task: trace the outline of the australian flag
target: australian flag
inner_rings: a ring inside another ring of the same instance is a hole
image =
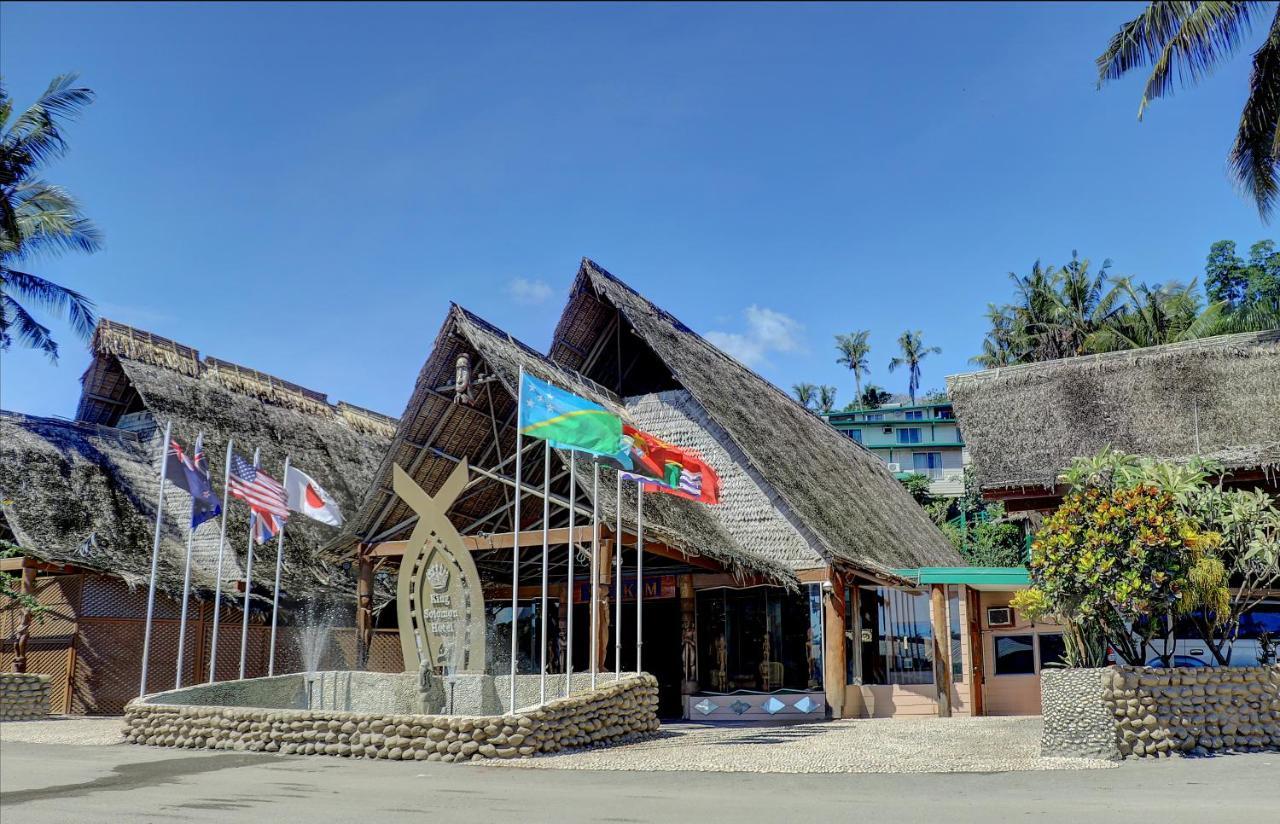
[[[198,436],[191,453],[185,452],[177,440],[171,440],[166,459],[165,476],[167,480],[190,494],[192,498],[192,515],[191,526],[193,530],[203,523],[221,514],[221,506],[212,488],[207,461],[202,445],[203,433]]]

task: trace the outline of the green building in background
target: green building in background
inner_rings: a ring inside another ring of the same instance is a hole
[[[963,473],[968,461],[968,454],[950,401],[908,405],[888,405],[875,408],[859,408],[825,415],[830,425],[877,455],[899,479],[914,473],[926,475],[931,479],[930,492],[936,496],[961,496],[964,490]]]

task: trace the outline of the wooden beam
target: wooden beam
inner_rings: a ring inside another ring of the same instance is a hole
[[[970,714],[975,717],[985,715],[985,698],[984,693],[985,685],[984,640],[981,628],[981,594],[976,590],[965,586],[970,654],[969,672],[970,678]]]
[[[689,556],[679,550],[660,543],[645,540],[645,553],[677,561],[698,568],[717,571],[724,567],[710,559],[699,556]],[[463,535],[463,543],[471,552],[511,549],[515,543],[514,533],[508,532],[483,535]],[[398,558],[403,557],[408,541],[388,541],[371,545],[366,552],[369,557],[388,558]],[[542,547],[542,529],[520,531],[519,542],[520,547]],[[548,543],[554,547],[571,543],[568,527],[548,529]],[[574,527],[572,542],[585,545],[590,543],[592,536],[592,525]],[[635,550],[635,536],[625,533],[621,546],[623,552]],[[612,537],[612,532],[601,525],[602,541],[605,535]]]
[[[825,617],[823,629],[823,688],[834,719],[843,716],[846,687],[845,631],[847,620],[844,595],[845,585],[843,577],[837,570],[831,569],[829,575],[830,588],[821,587],[821,599]]]
[[[485,535],[462,535],[464,544],[471,552],[499,549],[510,549],[516,544],[513,532]],[[373,557],[402,557],[408,541],[390,541],[372,545],[367,553]],[[522,531],[519,535],[519,546],[524,547],[541,547],[543,533],[541,529]],[[550,545],[562,545],[570,542],[570,534],[567,528],[548,529],[548,541]],[[581,526],[574,529],[573,537],[574,543],[588,543],[592,535],[591,526]]]
[[[950,633],[947,612],[947,593],[945,584],[932,584],[930,588],[933,655],[933,669],[938,717],[950,717],[952,713],[951,698],[952,675]]]

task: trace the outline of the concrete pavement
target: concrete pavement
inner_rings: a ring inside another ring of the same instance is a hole
[[[425,820],[553,822],[602,821],[770,821],[861,820],[871,816],[902,822],[991,822],[1033,816],[1036,821],[1256,822],[1274,819],[1280,807],[1280,753],[1126,763],[1116,770],[978,774],[837,775],[607,772],[486,769],[480,766],[360,761],[237,753],[165,750],[124,745],[81,746],[0,741],[0,818],[5,822],[269,822],[273,824],[327,821],[388,822]]]

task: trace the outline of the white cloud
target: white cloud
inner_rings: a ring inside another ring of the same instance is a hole
[[[804,329],[799,322],[785,314],[765,307],[751,305],[743,312],[747,329],[743,332],[710,331],[706,336],[707,340],[745,365],[754,366],[767,363],[769,354],[773,352],[788,353],[800,351],[802,347],[800,337]]]
[[[541,304],[552,296],[552,287],[543,280],[534,280],[518,277],[508,282],[507,289],[508,295],[518,303],[530,305]]]

